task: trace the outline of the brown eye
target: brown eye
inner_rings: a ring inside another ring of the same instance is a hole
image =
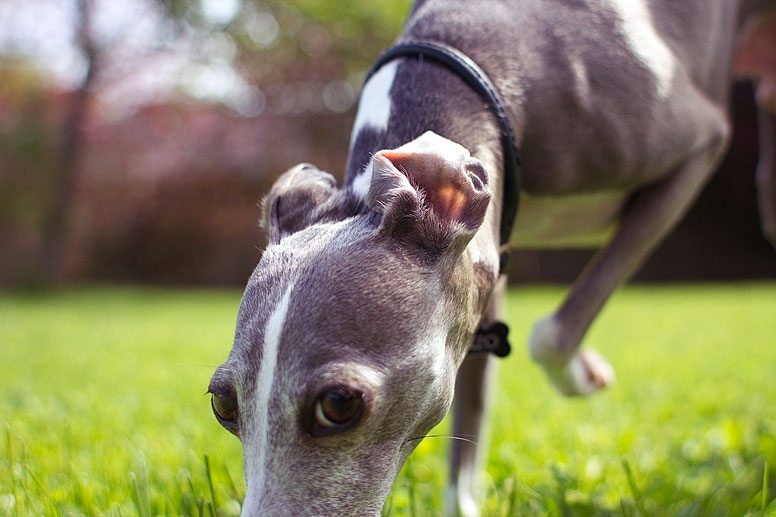
[[[354,422],[362,414],[363,404],[363,393],[344,387],[337,387],[324,392],[319,398],[316,404],[315,411],[315,417],[318,424],[323,427],[331,427],[340,426]]]
[[[238,414],[238,408],[236,398],[233,396],[223,395],[219,393],[213,393],[212,395],[211,404],[215,415],[219,420],[223,424],[236,422]]]

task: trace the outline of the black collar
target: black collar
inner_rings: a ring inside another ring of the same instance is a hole
[[[518,208],[521,182],[521,165],[515,135],[504,103],[497,89],[487,75],[473,60],[456,48],[439,42],[425,41],[409,41],[400,43],[383,53],[372,66],[367,75],[367,80],[381,67],[395,58],[413,56],[430,58],[442,64],[462,78],[471,88],[486,100],[490,109],[496,117],[501,133],[501,143],[504,165],[502,212],[500,228],[500,274],[507,274],[509,264],[509,243]]]
[[[439,42],[425,41],[410,41],[400,43],[383,53],[372,66],[367,75],[367,80],[380,68],[388,62],[398,57],[425,57],[430,58],[442,64],[462,78],[471,88],[487,101],[488,106],[496,117],[501,133],[501,144],[504,163],[502,210],[500,229],[500,274],[507,274],[509,265],[509,243],[518,208],[521,182],[521,165],[515,135],[504,103],[497,89],[487,75],[473,60],[456,48]],[[490,325],[480,325],[468,354],[491,353],[503,358],[509,354],[511,348],[507,338],[508,328],[503,322],[495,322]]]

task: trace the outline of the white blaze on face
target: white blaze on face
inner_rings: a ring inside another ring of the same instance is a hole
[[[632,51],[655,77],[658,87],[658,94],[662,97],[666,97],[670,91],[676,67],[676,63],[673,53],[655,29],[651,15],[648,10],[645,0],[610,0],[611,7],[617,14],[622,24],[623,37]]]
[[[266,456],[270,432],[268,418],[269,400],[274,382],[274,375],[277,363],[279,345],[288,310],[291,293],[294,285],[289,285],[280,301],[270,316],[265,326],[263,354],[260,367],[256,382],[256,395],[254,411],[256,418],[254,430],[254,440],[249,449],[245,451],[249,486],[243,506],[244,513],[249,512],[258,502],[258,498],[265,485]]]

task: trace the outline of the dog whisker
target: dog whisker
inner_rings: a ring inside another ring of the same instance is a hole
[[[425,435],[420,437],[416,437],[407,439],[405,443],[418,440],[422,440],[426,438],[447,438],[453,440],[461,441],[466,442],[472,444],[476,446],[480,444],[471,439],[463,436],[450,435],[446,434],[438,434],[436,435]]]

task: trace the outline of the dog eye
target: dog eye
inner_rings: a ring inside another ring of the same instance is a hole
[[[337,387],[328,390],[321,395],[316,402],[315,411],[315,417],[317,424],[325,428],[330,428],[354,423],[361,415],[363,411],[363,395],[361,392],[344,387]]]
[[[236,397],[232,395],[227,395],[219,393],[213,392],[211,400],[211,406],[216,417],[222,425],[231,431],[231,427],[235,426],[237,422],[238,412],[238,407]]]

